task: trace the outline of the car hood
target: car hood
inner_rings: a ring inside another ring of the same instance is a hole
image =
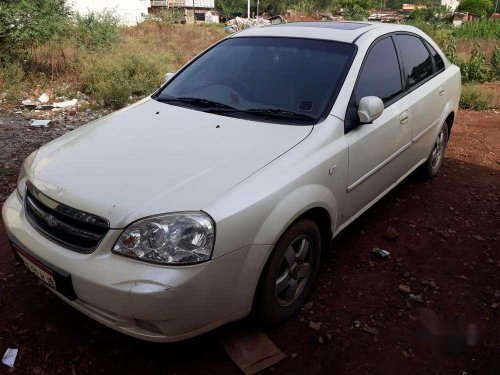
[[[287,151],[308,136],[313,126],[294,126],[251,121],[221,116],[160,103],[148,98],[122,110],[102,118],[65,135],[40,148],[30,170],[29,177],[35,186],[48,196],[62,203],[108,219],[112,228],[121,228],[133,221],[145,216],[167,212],[199,210],[247,177]]]

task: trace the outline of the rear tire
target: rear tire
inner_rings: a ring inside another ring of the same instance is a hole
[[[276,245],[267,262],[261,277],[256,297],[255,310],[256,316],[261,323],[268,324],[273,324],[287,319],[297,312],[310,294],[319,268],[321,253],[321,236],[318,227],[312,219],[303,219],[293,224],[284,233]]]
[[[426,178],[431,179],[435,177],[438,173],[444,160],[444,156],[449,137],[449,132],[448,128],[447,123],[444,123],[441,128],[434,142],[432,150],[426,162],[422,167],[422,173]]]

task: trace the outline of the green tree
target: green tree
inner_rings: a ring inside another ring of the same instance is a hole
[[[62,33],[66,26],[66,22],[70,12],[64,0],[2,0],[0,3],[0,62],[22,58],[27,52],[29,48],[34,47],[58,34]]]
[[[342,0],[341,5],[343,10],[344,16],[347,20],[366,20],[370,14],[370,11],[375,8],[375,4],[373,0]]]
[[[247,2],[244,0],[217,0],[215,3],[216,10],[220,12],[226,19],[231,19],[237,16],[246,16],[246,11],[247,13],[246,7]]]
[[[458,6],[457,10],[461,12],[469,12],[469,13],[482,18],[486,17],[492,13],[493,9],[491,0],[462,0]]]

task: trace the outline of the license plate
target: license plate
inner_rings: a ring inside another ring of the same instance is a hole
[[[28,270],[38,277],[41,280],[52,288],[56,289],[56,283],[54,279],[54,274],[52,270],[51,270],[31,256],[15,246],[14,250],[19,256]]]

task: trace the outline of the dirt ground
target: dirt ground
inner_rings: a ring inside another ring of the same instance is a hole
[[[266,372],[280,374],[300,373],[399,374],[500,374],[500,209],[500,114],[496,112],[473,112],[461,111],[454,127],[442,171],[435,180],[426,182],[412,175],[350,226],[333,241],[334,253],[324,260],[314,293],[301,312],[285,323],[263,330],[288,357]],[[0,373],[33,374],[107,374],[111,373],[194,374],[238,373],[238,369],[226,354],[218,339],[221,329],[179,344],[151,344],[124,336],[93,321],[65,304],[39,284],[21,265],[15,265],[0,222],[0,356],[8,347],[20,349],[15,367],[12,371],[0,363]],[[86,119],[61,116],[48,128],[32,129],[22,115],[0,116],[0,204],[13,189],[21,161],[36,147],[78,125]],[[369,253],[375,246],[391,251],[390,259],[381,259]],[[224,328],[236,331],[253,324],[247,319]],[[410,288],[410,295],[400,291],[399,285]],[[321,323],[319,331],[310,327],[311,322]],[[463,332],[468,332],[469,346]]]

